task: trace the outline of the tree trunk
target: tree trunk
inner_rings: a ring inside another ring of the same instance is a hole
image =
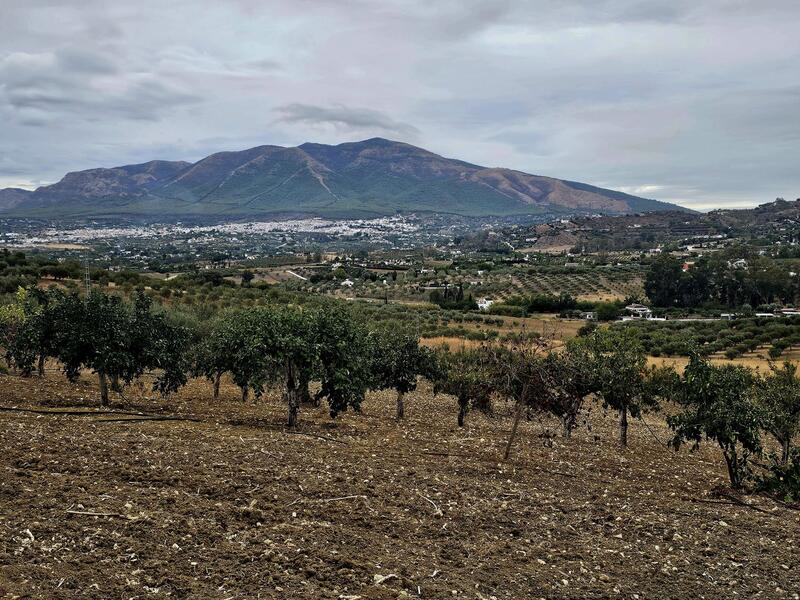
[[[246,385],[242,387],[242,403],[246,403],[249,393],[249,386]]]
[[[299,408],[299,399],[296,390],[287,390],[288,410],[288,415],[287,424],[289,428],[295,428],[297,424]]]
[[[622,408],[619,412],[619,442],[622,447],[627,447],[628,443],[628,423],[627,408]]]
[[[405,393],[399,390],[397,394],[396,407],[396,416],[397,420],[404,420],[404,397]]]
[[[459,399],[458,427],[463,427],[465,418],[468,408],[468,400],[460,398]]]
[[[515,440],[519,424],[520,421],[524,412],[524,406],[522,402],[518,402],[517,405],[511,432],[507,442],[504,454],[504,460],[508,460],[514,440]]]
[[[725,459],[731,485],[733,489],[739,489],[741,485],[737,465],[736,466],[737,460],[735,453],[731,456],[728,452],[724,452],[724,457]]]
[[[782,450],[781,457],[781,461],[783,466],[787,466],[788,464],[790,452],[791,439],[788,437],[781,441]]]
[[[109,401],[108,384],[105,372],[99,371],[98,373],[101,402],[101,406],[109,406]]]
[[[310,380],[310,375],[306,369],[300,371],[298,381],[298,401],[303,404],[312,404],[315,406],[319,406],[319,400],[312,398],[309,390]]]
[[[44,377],[45,373],[45,356],[44,354],[40,354],[38,360],[38,373],[39,377]]]
[[[218,400],[219,398],[220,385],[222,373],[218,372],[215,376],[213,383],[213,396],[214,400]]]
[[[566,415],[562,417],[562,423],[563,429],[562,433],[564,438],[567,439],[571,438],[571,434],[574,426],[573,420],[570,415]]]
[[[287,363],[286,368],[286,392],[288,408],[288,415],[287,424],[289,428],[296,428],[299,409],[299,397],[295,375],[294,365]]]

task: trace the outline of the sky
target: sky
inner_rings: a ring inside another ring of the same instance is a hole
[[[263,144],[339,143],[379,136],[415,144],[437,153],[478,164],[579,181],[701,209],[748,206],[800,195],[800,7],[798,0],[274,0],[73,0],[0,0],[0,187],[34,187],[56,181],[69,171],[165,159],[194,161],[216,151],[242,149]]]

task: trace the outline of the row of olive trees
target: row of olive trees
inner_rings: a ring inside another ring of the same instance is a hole
[[[800,485],[800,451],[792,445],[800,430],[800,376],[790,363],[761,376],[741,366],[715,365],[695,355],[681,376],[670,368],[649,368],[643,347],[625,330],[602,330],[571,341],[562,349],[552,352],[541,339],[514,347],[496,345],[458,352],[431,351],[420,346],[417,339],[388,330],[369,331],[364,322],[342,305],[326,304],[315,307],[275,305],[227,313],[206,327],[180,323],[177,316],[154,307],[143,293],[131,302],[96,291],[86,296],[54,290],[44,291],[34,289],[19,292],[16,302],[0,309],[0,337],[8,362],[25,374],[42,371],[48,357],[59,361],[68,379],[75,380],[83,368],[98,375],[102,404],[109,404],[109,390],[131,382],[147,371],[156,371],[155,389],[165,394],[176,391],[192,374],[213,380],[215,398],[225,373],[242,390],[242,399],[261,396],[268,386],[280,386],[288,409],[288,426],[296,426],[301,404],[327,402],[332,417],[350,408],[358,411],[367,390],[392,389],[397,392],[397,418],[405,417],[404,396],[415,388],[420,375],[434,382],[434,391],[454,395],[458,405],[458,425],[463,426],[470,408],[490,411],[493,399],[504,399],[515,404],[514,419],[505,454],[508,458],[522,416],[539,412],[559,418],[565,438],[571,436],[587,398],[594,396],[618,415],[620,445],[628,444],[628,422],[667,399],[678,403],[684,410],[666,419],[674,432],[673,447],[710,440],[720,445],[733,487],[741,487],[750,475],[751,458],[764,455],[763,432],[775,438],[781,453],[772,460],[776,477]],[[311,382],[318,391],[311,395]]]
[[[665,389],[663,383],[669,379],[667,370],[648,367],[645,354],[635,339],[603,332],[570,341],[562,351],[548,351],[547,342],[536,340],[514,347],[486,346],[473,350],[442,354],[440,358],[440,374],[435,383],[435,390],[452,394],[457,398],[459,407],[458,423],[462,426],[469,408],[490,409],[492,397],[510,400],[515,406],[514,433],[523,414],[537,412],[550,414],[561,420],[564,437],[570,437],[586,399],[593,395],[598,396],[607,408],[617,411],[619,418],[619,442],[626,447],[628,442],[628,417],[639,417],[643,409],[658,407],[658,395]]]
[[[332,417],[349,408],[358,410],[367,389],[393,389],[397,391],[397,417],[404,418],[404,395],[415,389],[418,376],[431,374],[437,365],[431,352],[419,346],[418,339],[388,331],[369,332],[362,320],[355,317],[351,311],[335,303],[314,308],[278,305],[229,312],[209,325],[188,322],[181,324],[178,314],[154,308],[149,298],[140,292],[130,303],[120,297],[95,291],[86,296],[53,289],[45,291],[34,288],[20,291],[15,302],[0,309],[0,332],[7,362],[28,376],[36,370],[42,375],[47,358],[57,359],[69,380],[75,380],[84,368],[97,373],[102,404],[109,404],[109,388],[118,390],[147,371],[157,372],[154,389],[165,394],[175,391],[187,382],[187,375],[204,376],[213,381],[215,399],[219,394],[220,378],[227,373],[241,390],[243,401],[251,394],[258,399],[269,385],[281,386],[288,407],[288,426],[296,426],[300,404],[327,401]],[[312,398],[310,388],[311,381],[318,382],[320,388]]]
[[[189,334],[186,328],[173,324],[166,313],[155,309],[147,296],[139,293],[131,304],[118,297],[95,291],[85,297],[55,289],[44,291],[33,288],[20,291],[15,302],[0,317],[0,323],[7,362],[15,366],[26,376],[37,370],[42,376],[46,360],[51,357],[59,361],[66,376],[71,380],[76,380],[83,368],[97,373],[102,405],[109,404],[109,386],[118,388],[123,383],[129,383],[149,370],[157,370],[159,374],[154,383],[154,388],[163,393],[173,392],[185,383],[188,367],[186,350]]]
[[[594,395],[608,408],[618,412],[620,445],[627,446],[629,417],[639,418],[644,410],[656,410],[664,400],[677,403],[682,410],[666,419],[674,434],[670,444],[676,449],[689,442],[695,450],[704,439],[717,444],[724,456],[731,485],[738,489],[753,477],[750,458],[767,456],[770,460],[769,474],[762,482],[780,482],[783,489],[800,493],[800,448],[793,445],[800,433],[800,379],[795,365],[786,362],[781,368],[773,365],[769,373],[762,375],[742,366],[716,365],[695,354],[681,376],[672,367],[648,367],[646,354],[637,340],[624,332],[606,330],[573,340],[559,351],[547,351],[545,344],[533,344],[512,348],[492,346],[441,355],[439,374],[434,389],[454,395],[458,402],[458,422],[461,426],[470,407],[490,411],[492,398],[509,400],[515,405],[514,420],[505,453],[508,458],[521,418],[527,413],[547,413],[561,420],[564,437],[569,437],[576,425],[586,399]],[[779,453],[766,453],[763,434],[771,436],[779,448]]]
[[[326,399],[332,417],[350,408],[358,411],[367,389],[393,389],[397,391],[397,418],[402,419],[404,415],[404,395],[416,388],[418,375],[425,375],[433,363],[432,355],[418,344],[418,339],[389,332],[369,332],[364,323],[345,308],[335,305],[312,308],[285,305],[254,308],[229,313],[214,323],[208,335],[200,343],[195,351],[193,373],[213,381],[215,399],[219,394],[220,380],[226,373],[241,390],[243,402],[252,393],[258,399],[269,385],[279,385],[283,391],[288,410],[288,426],[295,426],[302,403],[318,404]],[[309,385],[318,381],[319,389],[312,397]]]

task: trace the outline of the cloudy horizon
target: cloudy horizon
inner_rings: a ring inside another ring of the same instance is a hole
[[[426,2],[415,0],[325,2],[321,0],[272,1],[232,0],[209,3],[144,0],[135,4],[112,1],[5,0],[0,32],[0,187],[34,187],[59,180],[68,171],[123,165],[157,159],[194,161],[214,152],[270,144],[295,146],[307,141],[333,144],[379,136],[410,143],[452,158],[592,184],[699,209],[752,206],[783,197],[800,198],[800,68],[800,6],[795,1],[683,0],[456,1]]]

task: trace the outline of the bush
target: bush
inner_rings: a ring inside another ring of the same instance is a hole
[[[779,460],[777,456],[772,456],[770,463],[768,474],[761,479],[759,487],[762,490],[780,496],[785,502],[796,502],[800,501],[800,448],[796,447],[792,449],[789,462],[785,463]]]
[[[769,357],[774,360],[779,358],[783,352],[783,348],[778,345],[773,345],[768,351]]]
[[[749,369],[731,365],[716,366],[694,354],[684,371],[683,378],[675,389],[677,401],[685,408],[683,412],[667,418],[668,425],[676,432],[671,443],[676,450],[689,441],[696,450],[703,439],[716,442],[723,452],[731,485],[735,489],[740,489],[751,474],[749,460],[751,456],[760,456],[762,450],[760,434],[763,424],[763,412],[752,399],[753,374]]]
[[[596,305],[597,319],[601,321],[612,321],[617,319],[620,315],[620,309],[615,303],[600,303]]]
[[[490,314],[515,317],[523,317],[527,316],[527,312],[524,306],[505,304],[495,304],[490,307],[488,311]]]

